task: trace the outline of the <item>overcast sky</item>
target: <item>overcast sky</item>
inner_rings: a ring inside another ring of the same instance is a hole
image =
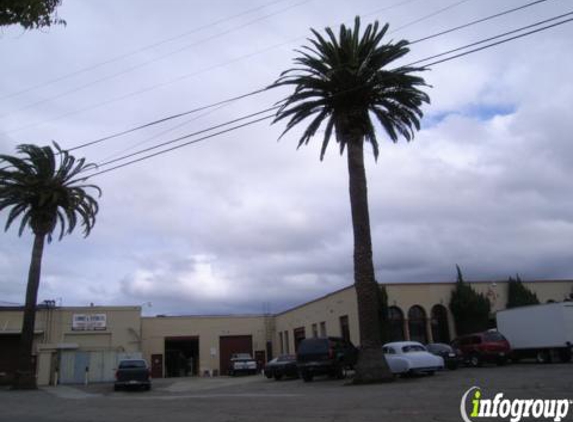
[[[333,147],[323,162],[318,161],[321,138],[296,151],[297,131],[276,142],[284,126],[266,121],[93,178],[103,191],[96,227],[86,240],[79,231],[45,248],[39,300],[58,299],[65,305],[138,305],[151,302],[145,314],[202,314],[275,312],[352,284],[352,240],[346,162]],[[573,111],[573,27],[571,23],[433,67],[425,74],[433,104],[426,106],[423,127],[413,142],[393,144],[380,132],[380,158],[376,164],[368,147],[366,156],[376,278],[381,283],[454,281],[457,262],[468,280],[506,279],[517,272],[526,280],[573,278]],[[370,0],[195,1],[173,0],[64,0],[58,12],[68,25],[24,33],[19,27],[4,28],[0,35],[0,152],[12,154],[17,143],[47,144],[54,139],[67,149],[156,119],[246,93],[271,83],[292,61],[312,27],[337,26],[360,14],[365,22],[390,22],[391,39],[416,39],[523,4],[527,0]],[[270,107],[287,93],[278,89],[73,152],[97,163]],[[550,0],[519,12],[414,45],[403,64],[570,11],[570,0]],[[30,233],[18,238],[16,226],[0,237],[0,301],[23,303],[32,243]]]

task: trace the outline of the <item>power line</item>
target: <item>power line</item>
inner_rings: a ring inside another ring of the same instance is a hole
[[[213,103],[169,116],[123,131],[88,142],[79,145],[68,149],[70,151],[90,146],[112,139],[158,124],[197,112],[252,96],[266,91],[266,88],[262,88],[231,98]],[[527,4],[482,18],[471,22],[412,41],[408,44],[415,44],[468,27],[480,23],[505,15],[512,13],[517,11],[550,0],[537,0]],[[416,0],[408,0],[388,7],[394,7],[415,1]],[[439,54],[413,63],[414,64],[429,59],[436,58]],[[459,48],[462,49],[467,48],[476,44],[472,44]],[[450,53],[459,50],[455,49],[441,55]]]
[[[548,23],[562,18],[568,16],[573,15],[573,12],[570,12],[557,16],[541,21],[513,30],[491,37],[484,39],[478,41],[464,46],[449,50],[445,52],[430,56],[413,62],[409,64],[409,66],[413,65],[450,54],[459,51],[481,44],[511,35],[522,31],[528,29]],[[532,33],[527,33],[523,35],[528,35]],[[511,40],[516,38],[510,38],[507,40]],[[549,28],[553,26],[551,26],[544,28]],[[563,23],[568,22],[564,21]]]
[[[131,165],[174,150],[209,139],[218,135],[232,131],[275,117],[276,115],[272,114],[231,128],[179,145],[130,161],[106,170],[100,171],[86,177],[89,178]],[[426,66],[432,66],[456,59],[467,55],[503,44],[513,40],[517,39],[553,28],[564,24],[573,21],[573,17],[550,25],[499,41],[462,53],[427,64]],[[171,143],[194,136],[196,134],[190,134],[182,137],[168,142]],[[271,110],[272,108],[255,113],[251,116],[258,114],[262,114]],[[235,121],[248,118],[250,116],[246,116]],[[126,158],[122,158],[115,160],[118,161]],[[234,121],[224,123],[229,124]],[[140,153],[146,152],[142,150]]]
[[[167,149],[124,163],[106,170],[100,171],[86,177],[85,179],[91,178],[95,176],[103,174],[141,161],[146,160],[159,155],[193,144],[197,143],[210,138],[248,126],[258,123],[262,121],[270,119],[275,117],[274,112],[273,114],[263,117],[254,120],[246,123],[229,128],[225,130],[214,133]],[[189,135],[185,137],[181,137],[180,139],[188,138],[193,135]]]
[[[241,121],[246,120],[279,108],[279,106],[275,106],[241,117],[204,129],[192,133],[178,138],[155,145],[121,157],[115,158],[105,162],[97,164],[97,167],[102,167],[127,159],[162,147],[168,145],[178,142],[181,140],[227,126]]]
[[[418,23],[428,19],[442,13],[458,6],[472,0],[462,0],[457,2],[438,10],[431,13],[420,18],[403,25],[389,32],[389,34],[394,33]]]
[[[94,145],[115,138],[152,126],[187,115],[191,114],[229,103],[251,96],[264,92],[267,88],[262,88],[251,92],[220,101],[179,113],[162,118],[136,127],[126,130],[107,136],[69,148],[68,151],[72,151]]]
[[[573,21],[573,18],[572,18],[559,22],[534,30],[512,37],[478,48],[462,53],[443,59],[428,64],[425,66],[431,66],[442,63],[461,57],[477,52],[496,46],[530,35],[555,27],[562,25],[569,22]],[[566,14],[568,15],[573,14],[573,12]]]
[[[279,14],[314,0],[303,0],[294,4],[275,12],[262,16],[230,29],[189,44],[178,49],[151,59],[104,77],[95,80],[71,89],[52,97],[42,99],[10,112],[0,115],[0,119],[18,112],[32,108],[37,106],[69,95],[97,84],[131,72],[145,66],[186,50],[190,48],[204,43],[211,40],[228,34],[252,25],[258,22]]]
[[[121,155],[137,147],[156,139],[161,136],[168,133],[187,125],[192,122],[198,120],[223,108],[228,106],[230,104],[224,104],[217,107],[210,109],[205,112],[195,116],[180,123],[167,129],[161,131],[152,135],[141,141],[136,142],[129,146],[104,157],[101,161],[106,161]]]
[[[264,49],[255,51],[218,64],[207,67],[191,73],[141,89],[101,102],[70,112],[62,114],[56,117],[12,129],[4,132],[9,134],[32,128],[37,127],[50,122],[60,120],[66,117],[88,111],[138,95],[142,94],[173,83],[178,82],[203,73],[243,60],[292,43],[301,40],[305,39],[305,36],[290,39],[284,42],[273,45]],[[377,9],[362,16],[367,16],[401,6],[418,0],[404,0],[392,5]]]
[[[120,55],[104,61],[88,66],[37,85],[29,87],[0,98],[0,100],[4,100],[10,98],[41,88],[89,71],[103,66],[108,64],[113,63],[170,42],[187,36],[208,28],[237,18],[263,9],[271,6],[275,4],[283,2],[288,0],[276,0],[271,2],[225,18],[220,19],[175,36],[167,38],[163,40]]]
[[[409,43],[411,45],[441,36],[462,29],[502,16],[530,7],[550,0],[536,0],[518,7],[506,10],[502,12],[472,21],[468,23],[440,32],[418,39]]]

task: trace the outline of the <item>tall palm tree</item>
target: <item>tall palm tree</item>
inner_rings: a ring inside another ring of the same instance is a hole
[[[73,231],[79,221],[83,227],[84,236],[88,235],[93,227],[98,209],[97,201],[87,193],[85,189],[94,188],[101,197],[101,191],[97,186],[84,184],[86,179],[77,176],[84,170],[93,166],[82,159],[78,160],[54,143],[56,152],[50,146],[42,147],[27,144],[18,146],[16,151],[24,157],[0,155],[0,164],[8,164],[0,169],[0,211],[9,208],[5,229],[6,231],[16,219],[20,217],[19,236],[28,227],[33,231],[34,239],[31,262],[29,269],[18,365],[14,381],[14,388],[29,389],[36,388],[34,369],[32,365],[32,353],[37,295],[39,286],[43,251],[46,239],[51,242],[53,232],[59,224],[60,228],[59,239]]]
[[[375,124],[379,124],[392,141],[397,142],[400,136],[409,141],[414,137],[415,130],[419,130],[423,103],[429,103],[429,96],[419,88],[427,86],[423,78],[412,74],[425,69],[405,66],[388,69],[389,65],[409,52],[407,40],[383,43],[383,39],[388,30],[388,24],[380,28],[378,22],[368,25],[360,35],[360,20],[357,16],[353,29],[341,24],[338,39],[330,28],[326,28],[326,37],[311,29],[315,38],[309,39],[310,45],[296,51],[300,56],[294,59],[295,67],[284,72],[270,87],[292,86],[295,90],[281,102],[273,123],[288,119],[284,134],[307,118],[313,118],[304,131],[297,147],[308,143],[321,126],[325,128],[320,157],[322,161],[333,131],[342,155],[347,148],[350,199],[354,239],[354,276],[358,305],[361,349],[354,382],[359,383],[383,381],[391,377],[381,349],[378,308],[379,296],[373,268],[370,226],[363,152],[365,140],[370,143],[376,159],[379,152]]]

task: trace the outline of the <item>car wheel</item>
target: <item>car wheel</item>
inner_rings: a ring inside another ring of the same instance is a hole
[[[427,375],[429,376],[433,376],[435,375],[435,371],[431,370],[433,371],[427,371]]]
[[[145,391],[150,391],[151,389],[151,385],[149,384],[147,385],[145,385],[144,388]]]
[[[274,378],[276,381],[280,381],[282,378],[282,374],[278,373],[276,373],[274,374]]]
[[[313,374],[308,372],[304,372],[302,373],[302,377],[304,381],[305,382],[311,382],[313,379]]]
[[[479,367],[482,365],[482,361],[479,355],[477,354],[472,354],[469,359],[469,362],[470,366],[475,367]]]
[[[114,391],[120,391],[120,387],[118,385],[114,385]]]

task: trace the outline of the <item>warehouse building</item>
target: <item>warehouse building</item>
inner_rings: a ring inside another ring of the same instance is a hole
[[[274,315],[174,316],[141,317],[141,307],[58,307],[50,301],[39,306],[36,321],[34,353],[36,361],[38,384],[97,382],[112,380],[118,360],[128,357],[143,357],[150,362],[153,377],[214,376],[226,374],[231,353],[251,353],[260,365],[280,353],[295,353],[301,340],[308,337],[341,336],[359,346],[359,329],[356,294],[353,285]],[[402,283],[386,285],[389,309],[389,335],[393,340],[410,339],[422,342],[448,342],[455,337],[453,318],[448,306],[455,283]],[[15,368],[22,321],[23,308],[15,307],[0,307],[0,382],[9,382]],[[536,293],[541,302],[572,300],[573,280],[524,282],[525,286]],[[504,309],[507,302],[507,282],[473,282],[472,287],[489,299],[493,312]]]
[[[37,372],[38,385],[62,383],[100,382],[113,380],[118,359],[132,357],[141,357],[141,307],[108,307],[104,306],[82,307],[56,307],[54,302],[48,301],[38,307],[35,327],[34,350]],[[10,383],[16,367],[23,312],[23,307],[0,307],[0,383]]]

